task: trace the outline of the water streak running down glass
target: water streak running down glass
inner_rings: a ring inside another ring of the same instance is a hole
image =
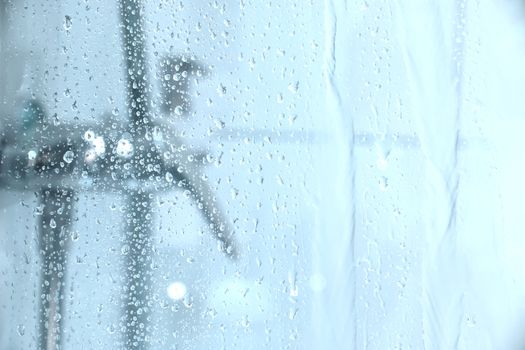
[[[145,1],[141,0],[86,1],[0,0],[0,350],[9,349],[417,349],[521,349],[525,344],[525,285],[521,205],[525,192],[519,150],[523,147],[525,75],[521,63],[525,48],[525,5],[519,0],[371,1],[343,0],[264,2],[252,0]]]

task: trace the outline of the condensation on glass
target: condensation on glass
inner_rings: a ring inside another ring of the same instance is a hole
[[[200,0],[194,1],[95,0],[91,1],[0,0],[0,349],[468,349],[519,349],[525,342],[523,327],[525,300],[521,224],[523,166],[518,153],[522,145],[525,68],[521,68],[525,38],[525,8],[519,0],[391,1],[335,0],[313,1]]]

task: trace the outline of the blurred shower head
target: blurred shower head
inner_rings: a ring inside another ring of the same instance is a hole
[[[185,116],[191,111],[192,107],[191,89],[190,82],[192,77],[195,78],[205,77],[209,75],[209,71],[202,63],[195,59],[182,55],[176,55],[174,56],[167,56],[161,59],[160,64],[158,78],[160,86],[160,90],[161,100],[160,104],[161,112],[167,115],[178,117]]]

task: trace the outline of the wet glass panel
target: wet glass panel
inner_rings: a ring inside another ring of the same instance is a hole
[[[264,2],[252,0],[144,1],[138,0],[92,1],[0,0],[0,349],[486,349],[523,347],[524,290],[521,223],[523,118],[525,9],[520,1],[447,0],[418,2],[345,0]]]

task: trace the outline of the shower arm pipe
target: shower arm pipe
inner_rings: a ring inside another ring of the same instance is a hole
[[[231,259],[237,258],[239,253],[233,235],[233,231],[221,207],[217,201],[210,183],[202,178],[202,168],[208,163],[203,155],[194,155],[195,162],[184,161],[188,157],[181,156],[179,162],[167,164],[158,150],[150,151],[151,158],[156,159],[155,167],[142,166],[142,171],[136,172],[134,168],[128,169],[127,165],[140,163],[140,153],[124,157],[106,153],[90,158],[93,154],[93,146],[80,137],[69,136],[65,139],[54,140],[54,144],[47,144],[45,150],[37,148],[26,148],[13,145],[0,149],[0,188],[5,190],[37,192],[46,187],[72,189],[76,192],[109,193],[119,194],[136,192],[138,189],[156,195],[173,191],[188,190],[199,211],[215,238],[221,243],[223,252]],[[116,138],[104,133],[104,129],[93,125],[84,125],[78,130],[89,130],[103,140],[105,149],[116,150],[118,142]],[[46,126],[40,135],[44,139],[51,139],[58,131]],[[69,151],[76,155],[68,163],[64,161],[64,154]],[[28,152],[34,152],[34,159],[28,161]],[[68,125],[61,125],[61,130],[68,130]],[[127,132],[124,130],[116,131],[116,135]],[[171,175],[167,180],[166,174]]]
[[[126,72],[128,109],[129,119],[129,131],[132,135],[143,136],[149,127],[151,127],[151,118],[149,108],[150,99],[148,90],[149,86],[147,73],[145,39],[142,0],[119,0],[120,15],[123,44],[123,49]]]

